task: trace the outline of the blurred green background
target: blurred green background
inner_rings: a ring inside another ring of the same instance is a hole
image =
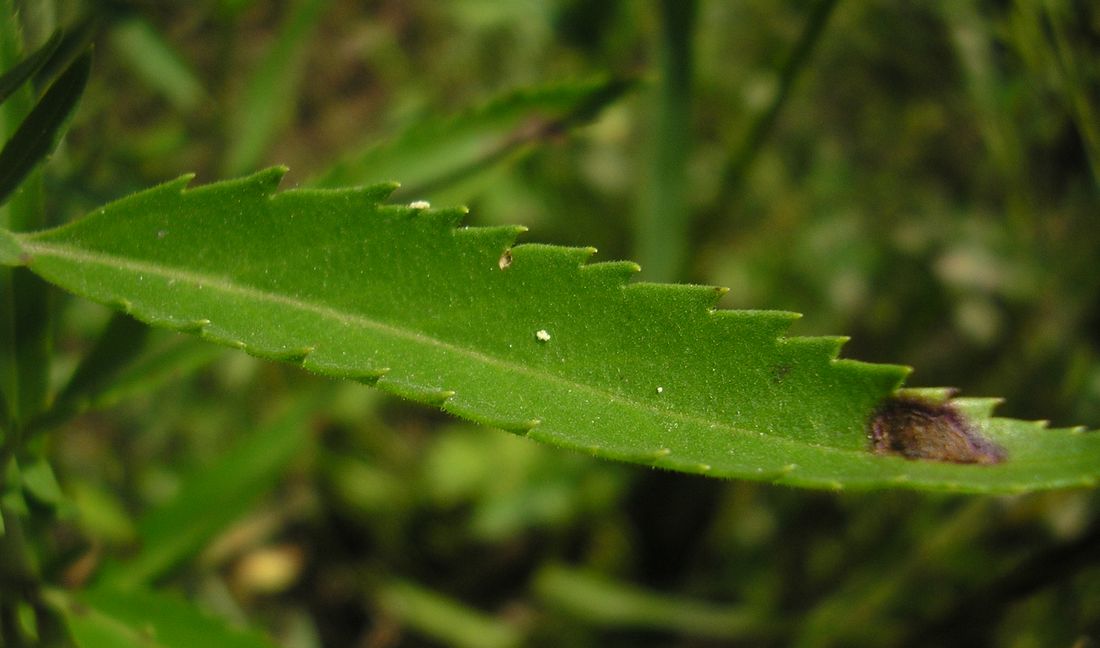
[[[600,260],[637,259],[652,278],[730,286],[723,307],[791,309],[805,314],[793,333],[851,335],[845,357],[913,365],[915,386],[957,386],[969,395],[1005,396],[1002,415],[1100,427],[1100,6],[1085,0],[891,2],[887,0],[515,1],[204,0],[185,3],[17,2],[28,42],[90,10],[102,19],[89,89],[47,176],[50,220],[61,223],[126,194],[192,171],[202,183],[281,163],[291,167],[283,187],[391,180],[406,182],[400,199],[467,204],[470,224],[519,223],[531,228],[524,240],[598,247]],[[1087,645],[1100,634],[1100,503],[1090,490],[983,499],[901,493],[824,493],[692,477],[597,461],[466,424],[352,384],[333,384],[291,369],[156,332],[148,348],[167,357],[161,374],[105,392],[96,407],[51,438],[50,452],[69,503],[43,552],[58,581],[83,583],[102,561],[135,553],[143,514],[172,499],[207,467],[302,399],[321,399],[299,429],[301,444],[256,480],[264,494],[160,582],[220,615],[263,628],[286,647],[355,646]],[[62,384],[109,317],[101,307],[59,297],[56,381]]]

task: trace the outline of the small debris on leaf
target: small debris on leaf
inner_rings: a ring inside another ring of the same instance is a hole
[[[512,262],[512,255],[510,250],[505,250],[501,256],[498,261],[498,267],[502,270],[504,270],[511,266]]]
[[[431,206],[430,202],[422,200],[414,201],[409,203],[409,207],[413,209],[429,209]]]
[[[548,342],[551,338],[550,334],[544,329],[540,329],[535,334],[535,336],[539,342]]]

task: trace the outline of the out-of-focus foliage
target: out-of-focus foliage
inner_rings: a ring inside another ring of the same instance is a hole
[[[444,645],[432,609],[502,625],[496,635],[548,646],[716,645],[678,625],[635,622],[645,604],[668,600],[741,614],[749,645],[1068,645],[1100,632],[1100,505],[1094,492],[1068,491],[1007,498],[962,499],[906,493],[830,494],[693,478],[582,460],[488,430],[474,431],[354,385],[336,385],[333,404],[316,415],[310,450],[283,470],[280,485],[201,553],[158,582],[229,619],[263,628],[285,646]],[[910,382],[1006,397],[1005,415],[1096,427],[1100,419],[1100,247],[1097,135],[1100,12],[1084,0],[1022,0],[1011,3],[839,0],[733,195],[720,179],[779,85],[779,73],[816,3],[701,0],[693,24],[691,131],[684,198],[693,224],[684,279],[731,286],[727,306],[790,309],[805,313],[796,333],[852,335],[848,356],[920,367]],[[256,162],[290,165],[288,186],[322,174],[330,163],[425,119],[462,112],[518,88],[606,73],[653,78],[655,84],[608,107],[592,125],[544,140],[466,197],[474,223],[522,223],[539,230],[540,240],[599,247],[605,258],[632,258],[635,218],[652,165],[661,20],[647,2],[329,2],[301,47],[302,73],[295,94],[272,82],[269,101],[288,111]],[[92,76],[71,130],[45,174],[48,221],[58,223],[132,191],[196,169],[202,182],[220,178],[243,110],[290,17],[306,3],[214,0],[197,3],[107,5]],[[214,462],[293,393],[316,384],[310,376],[229,353],[195,374],[77,419],[43,442],[68,503],[55,509],[56,525],[38,552],[43,573],[58,583],[93,583],[104,556],[123,559],[134,550],[135,519],[174,497],[186,473]],[[107,319],[101,308],[61,299],[52,378],[60,387]],[[563,564],[599,579],[550,582],[577,592],[623,592],[624,613],[571,612],[568,590],[546,595],[546,568]],[[394,603],[394,583],[414,584],[423,608],[411,613]],[[30,44],[44,43],[53,26],[33,10],[24,15]],[[133,62],[172,61],[155,84]],[[147,26],[139,39],[114,34],[136,20]],[[76,9],[62,2],[54,17],[62,24]]]

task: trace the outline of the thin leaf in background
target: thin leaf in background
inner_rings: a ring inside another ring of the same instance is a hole
[[[4,201],[34,167],[55,148],[65,125],[79,101],[90,72],[91,56],[87,54],[77,59],[49,88],[17,130],[5,144],[0,154],[0,202]]]
[[[812,53],[820,40],[839,0],[816,0],[809,13],[800,35],[778,69],[778,84],[766,107],[752,119],[744,135],[730,155],[721,173],[720,189],[713,211],[721,215],[728,205],[736,200],[751,166],[771,132],[799,77],[812,60]]]
[[[149,590],[128,590],[100,587],[77,595],[55,589],[46,593],[47,600],[61,613],[78,648],[191,648],[208,645],[224,648],[273,648],[274,644],[254,631],[231,627],[227,622],[205,613],[183,599],[171,594]]]
[[[171,380],[183,377],[225,354],[225,350],[174,333],[138,330],[142,325],[126,315],[118,314],[112,321],[60,393],[44,412],[27,425],[32,432],[39,432],[56,427],[87,411],[106,408],[126,399],[155,391]],[[151,333],[156,342],[146,343],[145,338]],[[127,342],[131,348],[123,348]]]
[[[124,199],[66,226],[33,234],[0,233],[0,263],[19,264],[76,293],[119,308],[145,322],[184,331],[266,358],[293,362],[318,373],[373,383],[385,390],[479,422],[526,434],[530,438],[611,458],[688,472],[823,488],[899,487],[972,492],[1013,492],[1094,484],[1100,476],[1100,435],[993,417],[994,399],[950,399],[950,390],[910,391],[906,395],[949,410],[1006,451],[1009,459],[993,466],[916,460],[872,454],[867,437],[871,419],[908,373],[904,367],[836,359],[843,338],[782,337],[796,315],[782,312],[713,310],[721,290],[704,286],[626,283],[638,266],[627,262],[584,264],[595,250],[513,244],[520,227],[455,228],[464,211],[381,205],[391,187],[273,192],[283,170],[274,170],[185,192],[186,178]],[[272,249],[294,249],[295,253],[272,259]]]
[[[0,104],[4,101],[18,88],[35,74],[38,70],[54,53],[63,38],[60,32],[56,32],[51,38],[34,52],[6,71],[0,77]]]
[[[75,412],[82,408],[85,402],[109,387],[117,378],[117,374],[140,355],[145,350],[149,329],[126,315],[115,313],[104,327],[94,347],[89,350],[51,406],[52,410]]]
[[[291,4],[286,20],[275,37],[275,41],[258,69],[254,72],[232,117],[232,135],[225,159],[225,172],[231,175],[254,171],[273,140],[290,119],[296,106],[295,98],[303,75],[303,59],[305,48],[331,0],[299,0]]]
[[[691,117],[693,62],[692,51],[694,28],[698,10],[696,0],[665,0],[661,2],[662,36],[660,51],[662,77],[657,92],[655,124],[653,129],[654,149],[649,180],[642,185],[635,247],[645,280],[666,282],[679,280],[684,272],[688,249],[688,232],[691,215],[686,195],[686,169],[692,139],[693,121]]]
[[[391,582],[380,587],[374,596],[383,609],[403,624],[422,634],[443,642],[447,645],[462,648],[509,648],[521,645],[523,635],[520,630],[508,624],[423,587],[410,582]]]
[[[134,588],[147,585],[198,551],[217,533],[244,514],[272,485],[288,464],[306,444],[309,438],[308,420],[321,401],[316,397],[305,393],[272,423],[260,426],[212,465],[202,466],[184,477],[177,495],[173,499],[149,512],[137,525],[142,550],[131,559],[104,567],[100,582],[121,588]]]
[[[112,46],[143,83],[157,91],[182,112],[192,112],[201,102],[205,94],[204,88],[193,72],[161,34],[141,18],[131,18],[111,27],[110,40]]]
[[[485,175],[505,160],[511,159],[533,144],[580,126],[594,119],[606,107],[622,97],[636,85],[628,79],[598,78],[514,90],[490,101],[481,107],[455,116],[418,121],[405,132],[350,155],[312,181],[311,186],[329,188],[401,180],[402,185],[394,194],[412,199],[430,198],[439,199],[437,193],[457,183],[468,184]]]
[[[730,640],[760,639],[776,632],[781,624],[741,605],[723,605],[662,594],[615,581],[600,575],[556,565],[544,567],[535,577],[533,585],[536,595],[547,605],[563,611],[571,617],[585,623],[616,628],[646,628],[690,636]]]

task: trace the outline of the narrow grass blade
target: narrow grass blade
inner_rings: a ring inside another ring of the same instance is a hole
[[[249,81],[243,99],[236,108],[232,121],[233,132],[225,163],[225,171],[231,175],[254,171],[279,130],[291,116],[295,107],[293,100],[302,77],[302,58],[308,40],[331,0],[300,0],[294,4],[289,15],[276,36],[276,40],[266,57]]]
[[[392,582],[381,587],[376,593],[376,597],[382,608],[405,625],[417,632],[436,639],[446,645],[462,648],[509,648],[521,645],[523,636],[518,629],[437,593],[410,582]]]
[[[74,62],[50,87],[0,152],[0,202],[4,201],[34,167],[53,150],[83,91],[89,75],[91,62],[90,54],[86,54]]]
[[[78,648],[194,648],[198,646],[217,646],[221,648],[274,648],[275,644],[255,632],[232,627],[226,622],[203,612],[182,598],[169,594],[148,590],[129,591],[107,588],[99,588],[79,594],[53,590],[46,593],[47,600],[64,618],[72,639]]]
[[[135,588],[148,584],[197,552],[216,534],[246,512],[262,494],[268,491],[276,478],[305,445],[309,437],[307,422],[310,414],[319,404],[317,397],[304,397],[274,422],[260,427],[214,464],[198,468],[184,477],[177,496],[167,503],[151,511],[138,522],[138,534],[143,548],[131,559],[106,566],[99,581],[120,588]]]
[[[60,32],[55,32],[53,36],[37,50],[3,73],[0,77],[0,104],[4,101],[18,88],[33,76],[54,53],[58,47],[62,39]]]
[[[402,184],[395,197],[420,198],[435,198],[434,194],[461,181],[469,182],[537,143],[567,132],[592,120],[604,109],[634,87],[633,80],[600,78],[521,89],[509,92],[472,111],[445,118],[430,118],[420,121],[396,137],[364,147],[361,151],[353,153],[311,182],[312,186],[329,188],[376,183],[400,179]]]

